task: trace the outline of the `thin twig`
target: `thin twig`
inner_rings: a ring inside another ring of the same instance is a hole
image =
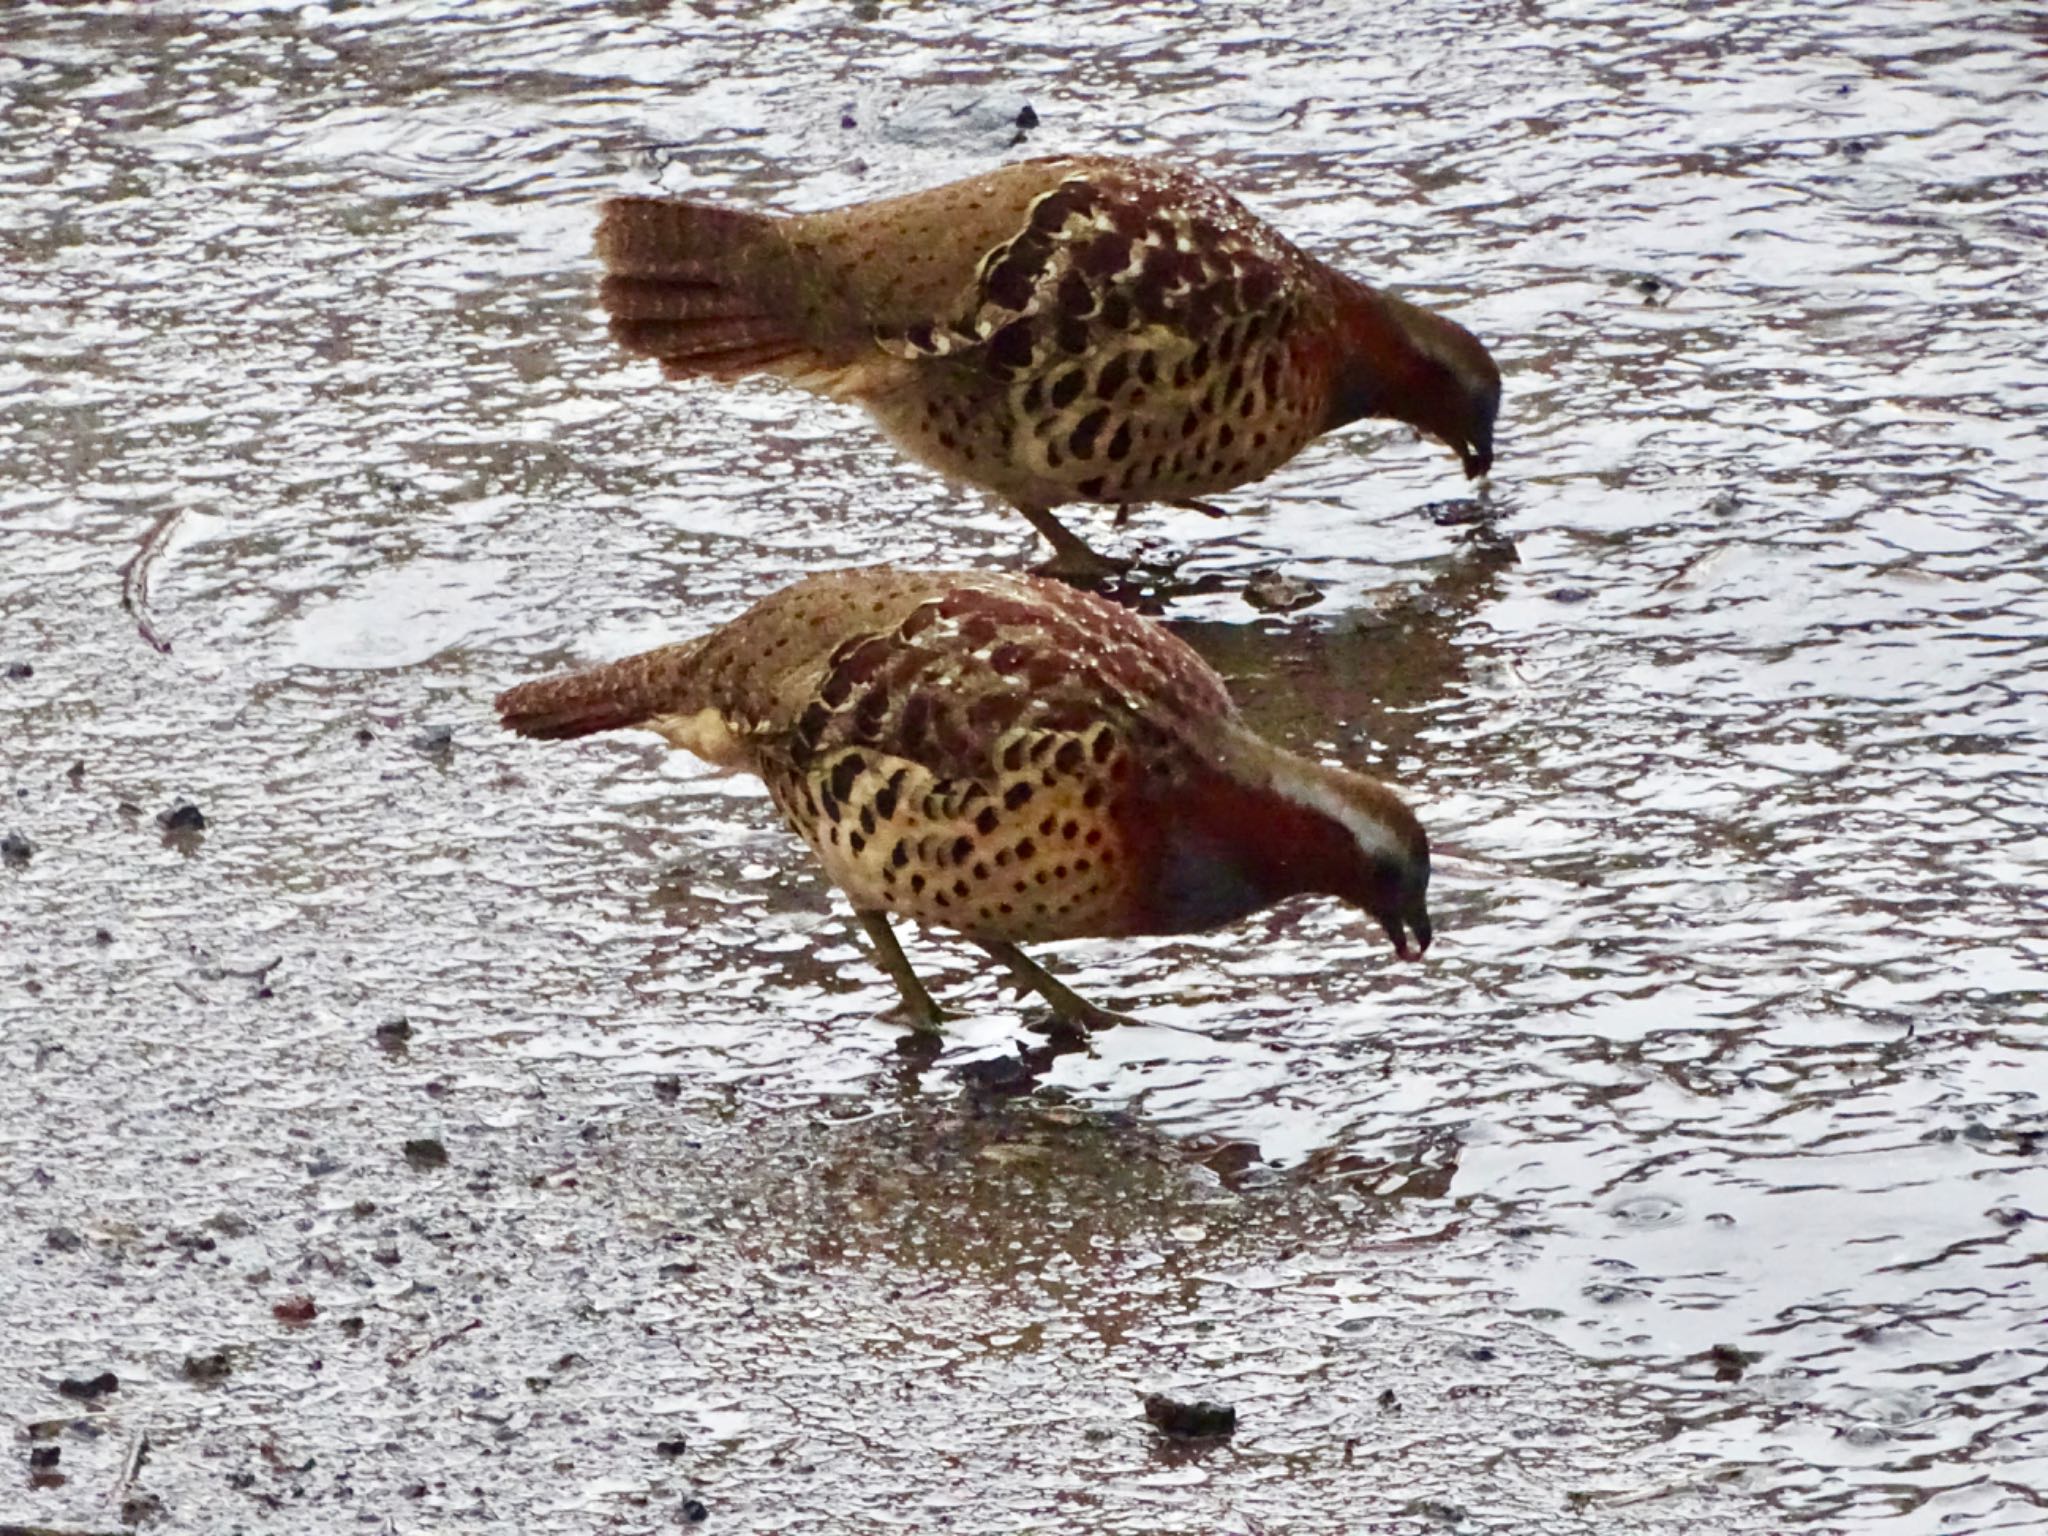
[[[481,1319],[476,1317],[461,1327],[437,1337],[423,1345],[408,1350],[402,1349],[387,1355],[387,1362],[396,1368],[407,1365],[427,1354],[435,1351],[459,1337],[481,1326]]]
[[[138,1478],[151,1449],[151,1444],[146,1431],[138,1432],[132,1444],[116,1486],[116,1497],[125,1497]]]
[[[173,647],[156,629],[148,613],[148,589],[153,565],[160,556],[171,532],[184,515],[184,508],[171,508],[161,514],[130,558],[121,568],[123,608],[135,619],[141,637],[161,654],[169,654]]]

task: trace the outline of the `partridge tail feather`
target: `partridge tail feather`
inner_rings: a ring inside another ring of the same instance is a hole
[[[807,349],[793,314],[777,293],[779,273],[775,217],[699,203],[624,196],[606,202],[595,245],[607,272],[599,290],[614,340],[631,354],[659,359],[668,377],[728,377],[772,368],[802,357]]]
[[[694,714],[705,706],[697,688],[695,662],[703,643],[700,639],[662,648],[572,674],[520,684],[501,693],[494,702],[502,725],[520,735],[547,740],[569,739],[615,729],[637,728],[660,729],[656,722]]]

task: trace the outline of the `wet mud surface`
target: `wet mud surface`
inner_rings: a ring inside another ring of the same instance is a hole
[[[842,5],[11,7],[0,21],[0,773],[0,1526],[60,1530],[1450,1532],[2022,1532],[2048,1522],[2048,1051],[2048,568],[2045,116],[2037,48],[2016,12],[1965,3],[1494,6]],[[1149,1021],[1059,1055],[971,949],[911,934],[912,957],[961,1019],[934,1060],[899,1050],[889,987],[758,791],[628,738],[549,748],[499,738],[487,702],[506,682],[699,630],[801,572],[859,561],[1025,564],[1024,524],[901,463],[858,415],[774,387],[666,389],[603,339],[587,246],[597,197],[649,184],[802,208],[897,190],[1029,152],[1104,148],[1185,157],[1346,268],[1448,311],[1492,342],[1508,379],[1494,486],[1475,508],[1445,453],[1368,424],[1321,443],[1214,519],[1155,508],[1086,531],[1176,573],[1150,601],[1226,673],[1269,734],[1399,779],[1442,847],[1431,963],[1396,968],[1364,920],[1302,905],[1196,941],[1065,946],[1044,956],[1086,996]],[[1165,1433],[1152,1399],[1235,1410],[1230,1433]]]

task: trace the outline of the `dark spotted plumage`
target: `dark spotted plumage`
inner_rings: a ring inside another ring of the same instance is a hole
[[[918,194],[783,219],[691,204],[632,198],[610,202],[598,236],[613,334],[629,350],[659,358],[672,376],[768,371],[867,407],[908,452],[952,477],[993,491],[1026,512],[1065,557],[1086,549],[1048,511],[1065,503],[1195,499],[1269,474],[1320,433],[1368,415],[1405,420],[1449,443],[1473,476],[1489,467],[1500,377],[1484,347],[1456,323],[1368,287],[1309,256],[1209,181],[1156,162],[1099,157],[1033,160]]]
[[[1273,748],[1243,725],[1218,675],[1166,629],[1092,595],[1028,577],[876,568],[815,576],[773,595],[714,633],[572,676],[517,686],[497,701],[505,725],[529,736],[566,737],[622,727],[646,728],[711,762],[759,774],[778,808],[871,926],[886,913],[960,931],[1019,967],[1015,942],[1203,930],[1299,892],[1338,894],[1374,912],[1404,954],[1428,942],[1426,840],[1410,812],[1383,784]]]

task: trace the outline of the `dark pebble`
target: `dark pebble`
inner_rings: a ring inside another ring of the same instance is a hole
[[[110,931],[103,927],[95,930],[93,937],[94,943],[101,947],[109,946],[115,941]]]
[[[58,1465],[61,1459],[61,1448],[56,1446],[31,1446],[29,1453],[29,1466],[33,1469],[44,1469],[53,1468]]]
[[[1039,118],[1032,106],[1027,103],[1020,109],[1015,120],[1015,125],[1018,130],[1027,132],[1038,127],[1040,123]]]
[[[150,1493],[138,1493],[122,1500],[119,1511],[121,1523],[127,1526],[135,1526],[155,1519],[163,1513],[163,1502],[157,1495]]]
[[[969,1063],[960,1069],[958,1076],[970,1091],[980,1096],[997,1098],[1012,1097],[1030,1093],[1042,1078],[1044,1068],[1035,1069],[1020,1056],[1002,1056]]]
[[[68,1378],[60,1381],[57,1388],[58,1394],[80,1401],[92,1401],[118,1391],[120,1381],[112,1371],[105,1371],[90,1379]]]
[[[1548,595],[1552,601],[1562,604],[1576,604],[1589,601],[1594,594],[1590,589],[1578,587],[1562,587],[1553,590]]]
[[[444,1167],[448,1162],[448,1153],[443,1143],[437,1138],[419,1138],[406,1141],[403,1149],[405,1158],[415,1169],[426,1170]]]
[[[85,776],[85,766],[82,760],[74,762],[66,772],[67,780],[74,789],[82,787]]]
[[[414,1031],[408,1020],[401,1018],[378,1025],[374,1032],[374,1039],[379,1048],[393,1055],[401,1052],[413,1037]]]
[[[653,1092],[658,1101],[671,1104],[676,1103],[680,1098],[682,1087],[680,1079],[677,1075],[663,1075],[655,1078],[653,1085]]]
[[[422,730],[411,738],[410,745],[425,756],[445,759],[451,754],[454,743],[453,727],[445,725],[433,725]]]
[[[1741,1380],[1748,1366],[1762,1357],[1728,1344],[1716,1344],[1707,1351],[1707,1358],[1713,1364],[1715,1379],[1722,1382],[1735,1382]]]
[[[1312,582],[1289,576],[1275,568],[1255,573],[1246,583],[1243,594],[1248,604],[1264,612],[1291,612],[1314,605],[1323,599],[1323,590]]]
[[[181,1368],[181,1374],[186,1380],[198,1385],[211,1386],[224,1380],[232,1373],[232,1363],[226,1350],[217,1350],[206,1354],[186,1356]]]
[[[1388,1387],[1381,1392],[1376,1400],[1378,1407],[1387,1412],[1399,1412],[1402,1408],[1394,1388]]]
[[[10,832],[0,839],[0,859],[8,868],[21,869],[28,865],[35,851],[34,845],[24,836],[17,832]]]
[[[1228,1436],[1234,1432],[1237,1419],[1236,1408],[1206,1401],[1182,1402],[1160,1394],[1151,1394],[1144,1399],[1144,1412],[1149,1422],[1166,1434],[1180,1439],[1210,1439]]]
[[[658,1455],[667,1458],[681,1457],[687,1450],[687,1441],[681,1437],[657,1442],[656,1449]]]
[[[1436,526],[1446,527],[1471,525],[1486,522],[1490,514],[1487,506],[1476,498],[1466,497],[1428,503],[1421,509]]]
[[[840,127],[844,130],[853,130],[857,125],[856,118],[850,113],[844,113],[840,119]]]
[[[74,1230],[59,1226],[47,1230],[44,1237],[45,1246],[54,1251],[64,1253],[76,1252],[84,1247],[84,1239]]]
[[[5,674],[8,680],[17,681],[26,680],[33,677],[34,673],[33,665],[25,662],[18,661],[7,664]]]
[[[693,1498],[683,1500],[681,1508],[682,1519],[687,1523],[696,1524],[708,1520],[708,1509],[702,1502]]]
[[[318,1315],[316,1304],[310,1296],[294,1295],[273,1306],[273,1314],[280,1322],[290,1326],[299,1326],[310,1322]]]
[[[365,1320],[360,1316],[353,1316],[340,1320],[338,1326],[345,1336],[353,1338],[360,1335],[365,1325]]]
[[[179,804],[159,814],[157,820],[160,827],[167,832],[192,832],[203,831],[207,825],[206,817],[195,804],[188,801]]]

